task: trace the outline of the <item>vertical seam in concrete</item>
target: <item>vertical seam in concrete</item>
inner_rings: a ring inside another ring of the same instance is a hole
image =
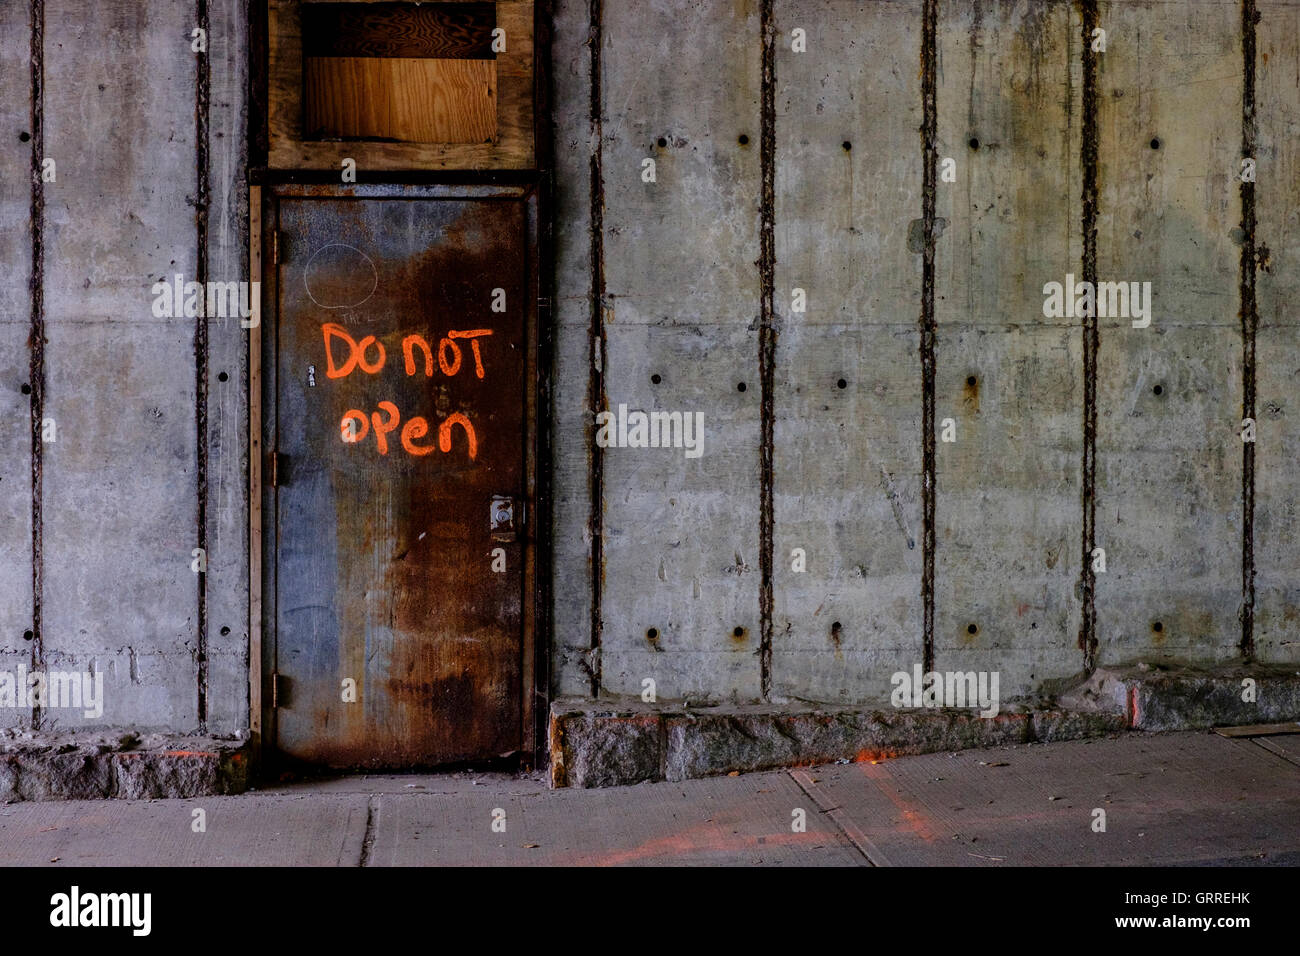
[[[1080,586],[1081,613],[1078,646],[1082,650],[1085,672],[1095,670],[1097,648],[1095,595],[1095,575],[1092,564],[1092,553],[1096,546],[1095,503],[1097,404],[1096,389],[1099,337],[1098,318],[1094,315],[1083,316],[1083,445],[1081,487],[1082,524],[1082,556]],[[1097,57],[1091,46],[1091,39],[1098,20],[1097,0],[1081,0],[1082,28],[1082,64],[1081,187],[1082,272],[1084,281],[1095,284],[1097,276],[1098,158],[1097,86]]]
[[[1258,321],[1256,294],[1257,265],[1255,235],[1256,223],[1255,184],[1244,180],[1240,182],[1243,238],[1240,257],[1240,291],[1243,357],[1243,418],[1254,420],[1256,397],[1256,336]],[[1240,651],[1245,662],[1253,661],[1255,653],[1254,626],[1255,591],[1254,528],[1255,496],[1255,443],[1243,441],[1242,480],[1242,599]],[[1255,107],[1256,27],[1259,17],[1254,0],[1242,0],[1243,90],[1242,157],[1255,157],[1257,138]]]
[[[923,671],[933,670],[934,658],[936,479],[935,392],[936,352],[935,295],[935,234],[937,135],[937,0],[924,0],[921,57],[923,120],[921,131],[923,150],[923,279],[920,323],[920,357],[922,372],[922,439],[923,559],[922,576],[923,626]]]
[[[775,269],[774,220],[775,208],[775,32],[773,0],[763,0],[761,7],[762,60],[761,73],[761,108],[760,305],[759,347],[761,443],[760,452],[760,581],[759,602],[760,624],[760,693],[765,701],[770,695],[772,677],[774,542],[774,404],[776,331],[773,325]]]
[[[604,577],[603,531],[603,451],[595,441],[595,415],[607,408],[604,377],[605,347],[603,324],[606,292],[604,266],[603,224],[604,206],[602,92],[601,60],[603,0],[590,0],[589,11],[591,156],[590,161],[590,212],[591,308],[589,338],[589,363],[588,408],[593,420],[588,423],[590,429],[591,471],[589,525],[592,598],[589,667],[591,698],[599,697],[602,683],[601,651],[603,632],[602,610]]]
[[[42,515],[43,455],[42,430],[45,390],[45,366],[43,227],[44,193],[41,167],[44,153],[43,128],[43,56],[44,0],[33,0],[31,11],[30,61],[31,81],[30,117],[31,121],[31,271],[30,282],[31,306],[29,346],[30,356],[31,420],[32,568],[32,626],[31,669],[36,672],[45,668],[42,623],[43,569],[43,519]],[[41,706],[32,705],[31,724],[33,731],[40,728]]]
[[[207,507],[208,327],[205,307],[199,309],[194,335],[197,515],[197,544],[204,561],[197,575],[197,623],[196,648],[197,670],[197,719],[200,732],[206,731],[208,682],[207,647],[206,565],[207,555]],[[208,152],[210,77],[207,51],[198,54],[197,65],[195,113],[196,131],[195,151],[196,161],[196,278],[202,291],[207,287],[209,173]],[[209,33],[209,13],[207,0],[196,0],[197,26],[206,40]]]

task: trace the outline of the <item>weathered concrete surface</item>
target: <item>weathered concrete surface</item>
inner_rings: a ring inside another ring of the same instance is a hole
[[[593,792],[547,792],[540,781],[522,780],[508,784],[445,787],[440,780],[421,781],[433,794],[414,789],[402,794],[376,797],[373,846],[365,862],[371,866],[543,865],[548,866],[677,865],[862,866],[862,858],[832,822],[814,811],[802,790],[785,774]],[[794,810],[805,810],[806,830],[795,833],[791,825]],[[492,832],[493,815],[504,821],[505,832]]]
[[[206,729],[212,733],[230,733],[249,727],[248,396],[248,333],[236,318],[208,320],[206,441],[207,449],[205,617],[206,621]],[[243,0],[217,0],[208,3],[209,132],[205,156],[209,184],[207,273],[210,280],[222,282],[248,280],[247,96],[248,30]]]
[[[0,274],[0,560],[0,671],[13,672],[18,663],[30,663],[32,618],[32,463],[30,349],[32,232],[30,224],[32,151],[30,114],[30,12],[25,4],[8,4],[0,17],[0,128],[6,132],[0,137],[0,216],[0,259],[6,266]],[[0,707],[0,727],[21,726],[30,719],[30,710]]]
[[[617,786],[652,780],[682,780],[733,772],[808,765],[836,760],[854,760],[1035,741],[1052,741],[1122,731],[1126,725],[1122,716],[1015,707],[986,720],[970,710],[925,710],[863,711],[846,708],[776,712],[765,706],[725,707],[690,711],[631,706],[612,711],[590,703],[556,701],[551,712],[551,779],[554,786],[593,787]]]
[[[941,162],[956,160],[956,182],[937,182],[936,212],[947,223],[936,243],[936,445],[935,668],[999,671],[1001,694],[1015,696],[1035,692],[1045,680],[1065,678],[1083,669],[1076,643],[1081,609],[1075,592],[1081,553],[1080,471],[1082,456],[1082,336],[1077,320],[1044,318],[1042,286],[1079,270],[1080,91],[1071,74],[1080,59],[1077,20],[1070,2],[942,4],[938,28],[937,146]],[[955,442],[942,441],[944,420],[953,422]]]
[[[1295,184],[1300,181],[1300,90],[1295,81],[1295,64],[1300,61],[1300,5],[1291,0],[1256,0],[1260,19],[1257,29],[1256,95],[1258,123],[1256,198],[1256,288],[1259,321],[1257,343],[1255,555],[1256,575],[1255,648],[1259,661],[1300,662],[1300,596],[1296,581],[1300,560],[1300,491],[1295,463],[1300,459],[1300,402],[1296,398],[1296,382],[1300,374],[1300,350],[1296,349],[1300,320],[1295,307],[1300,298],[1300,210]]]
[[[556,261],[553,341],[555,358],[551,414],[552,458],[553,609],[552,692],[561,695],[589,695],[595,661],[589,659],[594,581],[591,557],[592,454],[595,409],[589,401],[592,296],[590,187],[592,160],[597,148],[584,91],[591,92],[591,60],[589,4],[566,2],[555,5],[552,36],[553,85],[559,97],[554,113],[555,211],[553,235]]]
[[[1293,865],[1300,860],[1300,768],[1254,745],[1202,733],[1083,741],[926,756],[794,772],[823,807],[834,807],[858,825],[876,865],[966,866],[1121,865]],[[1104,810],[1105,832],[1095,830],[1096,810]]]
[[[1217,668],[1213,670],[1140,664],[1127,667],[1105,667],[1097,669],[1083,684],[1060,697],[1060,706],[1082,712],[1094,711],[1122,715],[1130,727],[1141,730],[1160,731],[1280,722],[1300,719],[1300,676],[1293,668],[1260,665]]]
[[[919,62],[921,4],[842,3],[835,0],[782,0],[776,3],[775,313],[778,324],[774,413],[774,611],[772,665],[772,699],[877,704],[888,702],[891,674],[920,660],[922,532],[920,490],[921,377],[919,347],[920,259],[908,244],[909,224],[919,213],[922,176],[916,133],[920,119]],[[807,52],[793,52],[792,35],[797,28],[806,32]],[[795,288],[806,295],[806,311],[793,311]]]
[[[648,678],[661,699],[753,700],[760,693],[758,605],[759,417],[758,340],[759,63],[760,49],[757,6],[721,0],[683,4],[672,0],[654,0],[634,6],[606,4],[603,84],[604,248],[609,306],[605,324],[608,405],[704,416],[703,455],[686,460],[684,448],[608,448],[604,457],[604,567],[595,571],[603,586],[602,689],[613,695],[640,694]],[[642,181],[644,159],[655,160],[655,183]]]
[[[1112,740],[1023,745],[957,754],[941,754],[607,790],[547,790],[543,778],[489,774],[347,778],[281,786],[261,793],[193,800],[34,803],[0,806],[0,864],[7,865],[639,865],[1005,865],[1200,864],[1296,865],[1300,858],[1300,765],[1266,746],[1300,738],[1279,737],[1232,741],[1200,734],[1154,736],[1135,734]],[[1093,831],[1094,809],[1106,810],[1106,832]],[[195,810],[205,810],[205,832],[195,832]],[[492,830],[493,819],[504,819],[505,831]],[[807,832],[795,829],[800,810]]]
[[[197,727],[197,575],[190,570],[197,529],[194,320],[154,318],[150,285],[171,274],[195,275],[195,58],[186,39],[194,27],[193,11],[185,4],[123,0],[94,5],[52,0],[45,4],[46,154],[57,162],[57,182],[46,185],[45,231],[47,414],[57,421],[59,441],[44,447],[44,649],[48,669],[103,672],[106,703],[101,719],[86,719],[76,710],[47,710],[45,730],[91,725],[191,731]]]
[[[1199,3],[1102,2],[1099,20],[1109,32],[1098,70],[1099,185],[1098,279],[1152,282],[1151,326],[1133,329],[1130,319],[1099,319],[1096,544],[1107,551],[1107,572],[1096,576],[1098,662],[1112,663],[1150,654],[1209,662],[1234,659],[1241,639],[1241,357],[1238,288],[1239,249],[1231,237],[1241,219],[1238,168],[1242,122],[1241,5],[1234,0]]]
[[[33,866],[355,866],[360,859],[366,828],[368,798],[357,794],[301,796],[247,794],[227,797],[209,796],[197,800],[66,802],[0,807],[0,864]],[[196,831],[196,810],[203,810],[204,831]]]
[[[53,736],[12,730],[0,737],[0,802],[109,798],[132,799],[179,798],[243,792],[248,785],[250,749],[246,741],[157,735],[86,733]]]

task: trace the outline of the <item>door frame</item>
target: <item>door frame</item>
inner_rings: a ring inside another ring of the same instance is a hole
[[[543,765],[548,758],[548,738],[551,571],[550,458],[550,382],[552,336],[549,255],[544,176],[509,182],[331,184],[303,182],[279,182],[249,186],[249,281],[261,284],[248,342],[250,651],[249,655],[250,729],[255,761],[268,770],[277,764],[274,670],[276,658],[276,489],[269,480],[276,443],[276,336],[268,332],[278,320],[278,271],[275,264],[279,199],[292,198],[334,201],[377,199],[465,199],[524,202],[527,218],[527,290],[534,306],[525,313],[524,452],[524,519],[522,533],[520,736],[517,752],[525,769]]]

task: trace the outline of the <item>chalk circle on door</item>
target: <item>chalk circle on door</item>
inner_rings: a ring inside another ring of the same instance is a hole
[[[303,283],[308,296],[319,307],[330,310],[356,308],[370,299],[377,289],[378,280],[377,271],[371,258],[359,249],[343,243],[329,243],[315,250],[304,269]]]

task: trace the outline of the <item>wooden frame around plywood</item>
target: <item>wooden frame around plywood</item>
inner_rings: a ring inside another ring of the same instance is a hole
[[[268,0],[268,165],[274,169],[339,170],[345,157],[355,160],[358,170],[384,172],[453,169],[486,170],[532,169],[535,163],[533,110],[534,96],[534,3],[530,0],[496,0],[496,25],[505,31],[505,49],[497,54],[497,129],[495,142],[455,144],[365,141],[319,141],[303,139],[303,66],[300,0]],[[376,2],[380,0],[312,0],[317,3],[348,2]],[[425,0],[437,3],[451,0]]]

